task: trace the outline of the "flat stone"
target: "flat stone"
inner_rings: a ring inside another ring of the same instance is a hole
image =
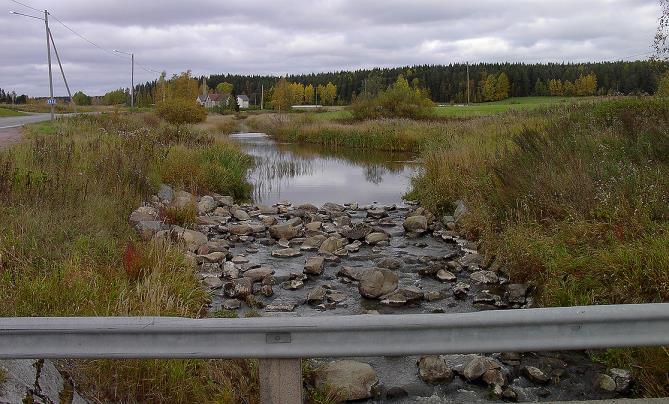
[[[270,312],[293,312],[296,306],[294,303],[273,303],[266,306],[265,307],[265,311]]]
[[[285,249],[281,249],[272,251],[271,255],[274,257],[283,258],[289,258],[296,257],[301,255],[301,253],[299,250],[292,248],[283,248]]]
[[[262,215],[274,215],[278,214],[278,209],[279,208],[270,206],[262,205],[256,205],[256,207]]]
[[[303,281],[298,279],[294,279],[283,282],[281,285],[282,288],[288,290],[296,290],[300,289],[305,286],[304,285]]]
[[[494,272],[485,270],[480,270],[470,274],[470,279],[476,283],[485,284],[495,284],[499,282],[499,278]]]
[[[241,307],[241,303],[239,300],[235,299],[224,299],[222,303],[222,307],[227,310],[235,310],[240,308]]]
[[[244,277],[250,278],[252,282],[260,282],[268,276],[273,274],[274,270],[272,268],[266,267],[261,266],[261,267],[248,270],[248,271],[244,272]]]
[[[172,229],[173,234],[175,234],[177,240],[184,243],[188,251],[197,251],[199,247],[207,243],[208,239],[206,235],[200,232],[188,229],[185,229],[175,225]]]
[[[269,233],[271,237],[277,240],[284,239],[289,240],[296,237],[300,234],[301,228],[296,226],[294,226],[290,223],[285,223],[281,224],[275,225],[269,228]]]
[[[387,233],[381,232],[372,232],[365,237],[365,242],[370,245],[374,245],[379,243],[383,241],[388,241],[390,238]]]
[[[398,270],[402,265],[402,261],[396,258],[389,257],[385,257],[376,261],[376,266],[380,268],[384,268],[392,270]]]
[[[388,216],[388,213],[384,210],[386,209],[378,208],[371,208],[373,209],[368,209],[366,212],[367,217],[373,218],[376,219],[380,219]]]
[[[309,292],[306,299],[309,304],[319,304],[323,302],[325,300],[327,291],[324,287],[320,286],[319,286],[315,288],[309,291]]]
[[[420,215],[412,216],[406,218],[403,223],[403,227],[406,232],[421,234],[427,231],[428,227],[427,217]]]
[[[547,384],[550,380],[548,376],[544,372],[537,368],[532,366],[526,366],[522,368],[522,373],[527,379],[536,384]],[[615,387],[615,381],[614,384]]]
[[[366,399],[372,397],[372,389],[379,381],[376,373],[372,367],[368,364],[350,360],[339,360],[330,362],[319,367],[314,373],[314,384],[318,390],[336,392],[338,401],[349,401]]]
[[[337,273],[337,276],[344,277],[352,280],[359,281],[362,277],[365,271],[364,269],[351,267],[347,266],[343,266]]]
[[[249,259],[247,257],[240,255],[238,255],[232,258],[232,262],[235,264],[244,264],[249,263]]]
[[[439,356],[430,355],[421,357],[418,362],[419,372],[419,377],[424,381],[428,383],[435,383],[453,380],[453,371],[448,367],[443,358]]]
[[[436,274],[437,281],[438,280],[442,282],[453,282],[457,280],[457,278],[454,274],[449,271],[444,269],[440,269]]]
[[[238,278],[224,284],[223,286],[225,295],[231,298],[237,298],[242,299],[251,294],[253,290],[252,286],[252,282],[250,278],[243,277],[245,278]]]
[[[348,243],[346,239],[337,236],[333,236],[326,239],[321,245],[319,249],[319,253],[327,253],[332,254],[336,251],[344,247]]]
[[[315,256],[308,259],[307,260],[304,267],[304,273],[314,275],[321,275],[324,270],[324,258],[319,256]]]
[[[222,287],[223,286],[223,282],[220,278],[216,277],[207,277],[203,279],[203,281],[204,285],[212,289],[218,289]]]
[[[398,287],[398,276],[393,272],[384,268],[373,268],[364,272],[359,282],[359,291],[361,295],[367,298],[374,299],[392,292]]]
[[[452,291],[454,296],[457,298],[462,298],[466,297],[468,292],[470,288],[470,285],[462,282],[459,282],[454,286]]]
[[[610,376],[605,374],[601,374],[596,378],[595,382],[597,387],[602,390],[608,392],[613,392],[615,391],[617,386],[615,380]]]
[[[241,209],[236,209],[233,213],[233,217],[238,220],[241,221],[251,220],[249,214],[245,211]]]
[[[325,235],[314,235],[316,236],[309,237],[305,239],[300,248],[301,250],[308,251],[314,251],[319,249],[322,244],[327,238]]]
[[[411,286],[400,288],[386,295],[380,297],[380,303],[384,305],[397,307],[400,306],[416,303],[422,300],[424,296],[424,292],[418,288]]]

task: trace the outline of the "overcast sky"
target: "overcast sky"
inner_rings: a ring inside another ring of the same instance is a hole
[[[282,74],[418,64],[445,64],[468,61],[575,62],[648,58],[660,11],[657,0],[330,0],[160,0],[19,0],[37,9],[48,7],[54,16],[102,48],[133,51],[139,64],[170,74],[189,69],[195,74],[238,73]],[[8,0],[0,0],[0,87],[35,96],[48,95],[44,24],[40,21],[9,14],[11,10],[32,14],[39,13]],[[52,19],[52,30],[71,88],[96,95],[121,86],[130,87],[130,60],[97,48],[83,40]],[[157,74],[135,67],[135,83],[157,78]],[[59,71],[53,70],[56,95],[66,95]]]

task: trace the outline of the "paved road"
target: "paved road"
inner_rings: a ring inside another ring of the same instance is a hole
[[[51,115],[48,113],[37,113],[23,116],[0,117],[0,130],[18,127],[22,126],[26,124],[39,122],[49,120]]]

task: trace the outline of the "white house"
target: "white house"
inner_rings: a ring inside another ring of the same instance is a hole
[[[237,96],[237,103],[240,109],[248,109],[249,107],[249,99],[246,95],[242,94]]]

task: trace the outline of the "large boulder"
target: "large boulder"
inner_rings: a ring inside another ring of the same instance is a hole
[[[285,224],[274,225],[269,228],[269,232],[271,237],[277,240],[283,239],[290,240],[298,236],[300,232],[301,228],[293,225],[289,223],[283,223]]]
[[[305,239],[300,248],[303,250],[307,251],[311,251],[319,249],[322,244],[327,238],[325,235],[314,235],[316,236],[309,237]]]
[[[396,290],[399,282],[398,276],[394,272],[384,268],[373,268],[364,272],[361,277],[358,285],[360,294],[366,298],[375,299],[388,294]]]
[[[136,224],[135,227],[142,239],[147,241],[152,239],[155,234],[162,230],[166,230],[170,227],[164,223],[160,221],[154,220],[149,221],[141,221]]]
[[[370,225],[363,223],[358,223],[354,225],[349,229],[343,230],[341,233],[342,236],[352,240],[364,240],[367,235],[371,233],[373,229]]]
[[[177,241],[183,243],[189,251],[197,251],[200,246],[207,244],[208,240],[207,236],[204,234],[195,230],[185,229],[175,225],[172,229],[172,232]]]
[[[159,200],[167,204],[170,204],[174,198],[174,193],[173,188],[168,185],[165,184],[161,184],[159,190],[157,194]]]
[[[366,399],[372,397],[372,389],[378,382],[378,376],[372,367],[368,364],[350,360],[341,360],[327,363],[319,367],[314,374],[314,383],[317,389],[324,391],[327,389],[335,394],[339,400],[348,401]]]
[[[453,371],[448,366],[442,357],[430,355],[421,357],[418,362],[419,372],[419,377],[424,381],[428,383],[435,383],[453,380]]]
[[[202,214],[210,213],[211,212],[218,207],[218,202],[212,197],[208,195],[201,197],[197,207],[199,212]]]
[[[428,230],[428,226],[427,217],[420,215],[415,216],[411,216],[406,218],[403,224],[405,231],[413,233],[423,233]]]

